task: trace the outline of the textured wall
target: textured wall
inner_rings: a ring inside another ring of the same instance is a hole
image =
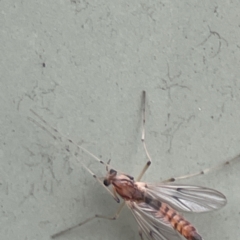
[[[239,1],[146,1],[105,1],[101,0],[89,1],[74,0],[48,1],[21,1],[1,0],[0,5],[0,40],[0,124],[0,238],[5,240],[50,239],[50,235],[82,221],[96,213],[112,215],[117,205],[111,197],[66,151],[67,143],[55,141],[48,134],[28,120],[28,116],[33,116],[29,110],[33,109],[51,124],[96,155],[106,161],[111,158],[114,167],[135,176],[139,173],[146,160],[141,141],[141,91],[147,90],[147,106],[146,141],[153,160],[153,165],[143,179],[150,182],[158,182],[167,178],[193,172],[230,159],[240,153],[240,64]],[[212,174],[194,178],[183,182],[211,187],[223,192],[228,197],[228,205],[220,211],[199,215],[195,214],[187,216],[196,226],[205,239],[239,239],[239,178],[240,162]],[[80,239],[86,240],[99,239],[139,239],[137,226],[129,211],[124,210],[118,221],[109,222],[104,220],[92,222],[58,238],[71,240]],[[106,169],[85,154],[79,153],[79,160],[84,162],[89,168],[99,176],[104,176]]]

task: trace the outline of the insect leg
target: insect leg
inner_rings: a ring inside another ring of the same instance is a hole
[[[146,146],[145,139],[145,121],[146,117],[144,116],[146,116],[145,112],[146,100],[146,93],[147,92],[143,91],[142,102],[142,135],[141,139],[146,155],[148,160],[138,177],[137,176],[137,181],[140,181],[144,174],[147,170],[151,164],[152,161],[149,153]]]
[[[208,173],[222,168],[227,165],[228,165],[237,160],[240,160],[240,154],[238,155],[232,159],[223,163],[217,165],[194,173],[181,176],[177,177],[173,177],[163,181],[163,183],[174,182],[178,180],[186,179],[191,178],[196,176],[208,174]]]
[[[115,220],[119,217],[120,213],[122,210],[125,204],[125,202],[123,202],[119,207],[114,215],[115,216],[105,216],[97,214],[76,225],[72,227],[66,229],[55,234],[51,236],[51,238],[55,238],[70,231],[87,223],[97,218],[105,219],[110,220]]]
[[[142,240],[144,240],[142,230],[143,229],[139,228],[139,235],[141,239]]]

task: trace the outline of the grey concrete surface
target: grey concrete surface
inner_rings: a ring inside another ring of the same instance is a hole
[[[50,239],[50,235],[76,224],[97,213],[111,215],[117,207],[117,203],[108,194],[81,166],[72,156],[66,153],[67,143],[56,141],[43,130],[28,120],[32,116],[30,108],[39,113],[46,121],[105,161],[110,158],[114,167],[135,176],[139,173],[146,160],[141,141],[141,91],[147,90],[147,106],[146,141],[154,163],[143,179],[148,182],[158,182],[167,178],[193,172],[229,160],[240,153],[240,54],[239,1],[79,1],[21,1],[1,0],[0,5],[1,40],[0,49],[0,113],[0,239],[9,240],[35,240]],[[183,181],[187,183],[211,187],[223,192],[228,199],[228,204],[221,210],[205,214],[193,214],[186,216],[197,228],[205,240],[219,239],[217,240],[239,239],[240,214],[239,207],[240,196],[239,185],[239,162],[211,174]],[[128,239],[139,239],[137,226],[129,210],[125,209],[117,221],[96,220],[60,237],[59,240]],[[106,169],[85,154],[80,154],[78,158],[100,177],[104,176]]]

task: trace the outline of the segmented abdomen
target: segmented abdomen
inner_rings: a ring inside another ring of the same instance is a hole
[[[198,234],[196,229],[191,223],[186,220],[176,211],[168,205],[150,197],[145,196],[144,199],[145,202],[157,210],[156,217],[163,217],[165,221],[170,223],[175,230],[177,231],[188,240],[203,240],[201,236]]]
[[[197,231],[193,225],[182,217],[180,214],[173,209],[168,206],[167,204],[163,203],[162,203],[160,208],[159,210],[164,217],[165,220],[171,223],[172,227],[175,229],[188,240],[202,240],[202,238],[197,232]]]

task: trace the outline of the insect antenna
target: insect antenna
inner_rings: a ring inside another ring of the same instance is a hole
[[[30,110],[31,112],[48,127],[55,133],[54,135],[53,133],[40,123],[38,122],[34,119],[30,117],[28,117],[28,121],[29,120],[42,129],[50,135],[54,140],[58,140],[62,142],[63,142],[63,139],[62,138],[66,139],[69,143],[74,145],[79,150],[81,150],[86,153],[92,157],[98,162],[106,166],[106,168],[109,168],[110,166],[109,164],[104,162],[101,160],[84,148],[80,146],[76,143],[61,133],[55,128],[53,127],[49,124],[41,117],[35,112],[31,109]],[[119,198],[108,188],[104,185],[101,179],[96,176],[85,164],[80,161],[78,157],[76,157],[74,153],[67,148],[66,147],[66,151],[70,153],[75,159],[77,162],[81,164],[83,168],[87,170],[92,176],[94,178],[106,189],[118,203],[120,202]],[[60,135],[57,137],[55,134],[56,134]]]
[[[69,142],[69,143],[74,145],[80,150],[81,150],[90,156],[94,159],[101,164],[106,165],[104,166],[110,167],[108,163],[106,163],[98,158],[98,157],[93,154],[83,147],[78,144],[72,140],[70,139],[58,130],[57,129],[53,127],[49,124],[38,114],[33,110],[31,108],[30,111],[41,121],[47,126],[56,134],[60,135],[61,136],[57,137],[56,136],[49,131],[44,127],[45,132],[46,131],[56,140],[58,138],[61,142],[63,138]],[[29,120],[33,122],[32,120],[35,120],[29,117]],[[42,126],[39,122],[37,125],[40,126]],[[36,124],[36,119],[34,122]]]

